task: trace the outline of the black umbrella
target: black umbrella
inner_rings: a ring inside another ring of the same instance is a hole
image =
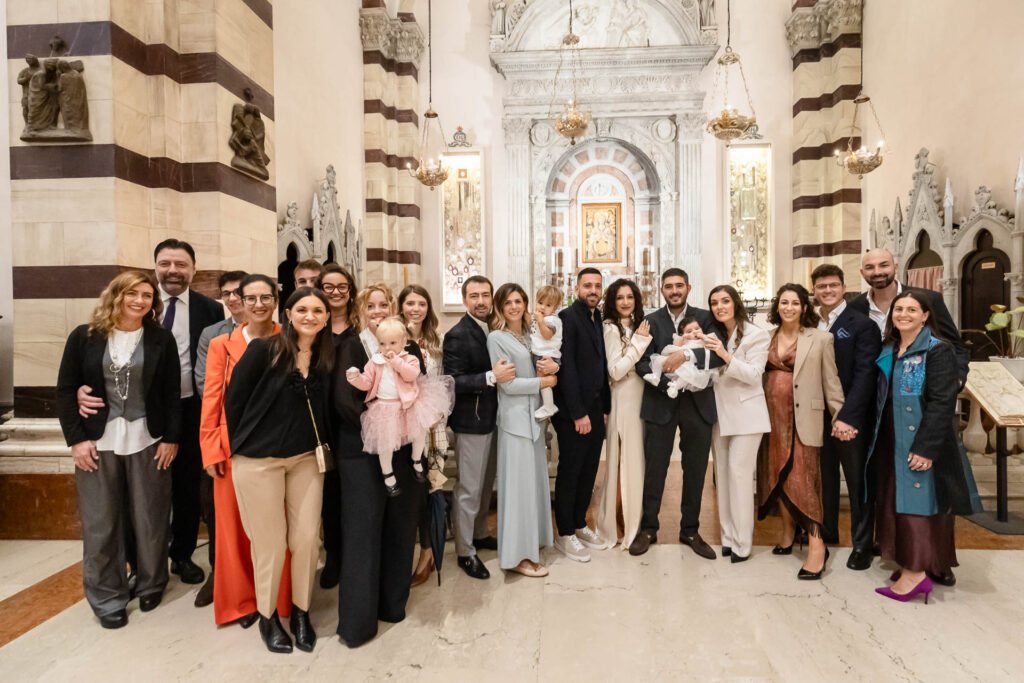
[[[438,586],[442,581],[440,574],[443,558],[447,532],[447,505],[443,489],[438,489],[428,494],[428,502],[430,518],[430,542],[432,554],[437,573]]]

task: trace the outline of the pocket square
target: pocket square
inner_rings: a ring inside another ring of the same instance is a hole
[[[840,329],[836,331],[836,336],[841,339],[846,339],[851,337],[850,333],[844,328],[840,328]]]

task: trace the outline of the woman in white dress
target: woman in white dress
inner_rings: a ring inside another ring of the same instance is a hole
[[[539,549],[552,543],[553,538],[549,481],[544,432],[534,415],[540,404],[540,389],[554,386],[557,380],[554,375],[538,377],[529,345],[529,331],[524,319],[528,305],[528,296],[518,284],[506,283],[495,292],[490,334],[487,345],[492,364],[504,359],[515,366],[516,378],[498,385],[497,440],[498,524],[498,556],[501,569],[533,577],[546,576],[549,570],[540,562]]]
[[[641,518],[644,475],[643,426],[639,413],[644,383],[633,368],[651,341],[648,322],[644,319],[641,292],[632,280],[620,279],[612,283],[606,291],[603,330],[611,389],[611,411],[608,417],[605,453],[606,465],[604,482],[600,489],[597,511],[597,532],[610,549],[620,539],[622,549],[626,550],[638,532]],[[617,510],[620,491],[623,532],[618,531]]]

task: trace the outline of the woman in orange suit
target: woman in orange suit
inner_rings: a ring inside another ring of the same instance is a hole
[[[221,625],[237,622],[247,629],[258,619],[249,539],[242,526],[231,474],[231,456],[226,423],[223,410],[224,398],[233,369],[252,339],[272,336],[280,331],[280,326],[271,319],[278,302],[276,286],[268,276],[253,273],[243,280],[240,289],[248,322],[227,334],[214,338],[210,343],[207,360],[200,432],[200,439],[204,468],[214,480],[214,501],[217,524],[216,559],[214,570],[214,608],[216,624]],[[292,602],[289,561],[285,560],[277,608],[279,616],[289,616]]]

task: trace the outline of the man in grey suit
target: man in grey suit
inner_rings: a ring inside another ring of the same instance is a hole
[[[220,294],[220,299],[229,311],[230,317],[205,328],[200,335],[197,351],[197,362],[193,371],[200,398],[204,394],[206,361],[210,342],[218,336],[229,333],[246,322],[245,317],[245,308],[241,298],[240,289],[241,282],[249,275],[244,271],[229,271],[220,275],[218,279],[218,286]]]

